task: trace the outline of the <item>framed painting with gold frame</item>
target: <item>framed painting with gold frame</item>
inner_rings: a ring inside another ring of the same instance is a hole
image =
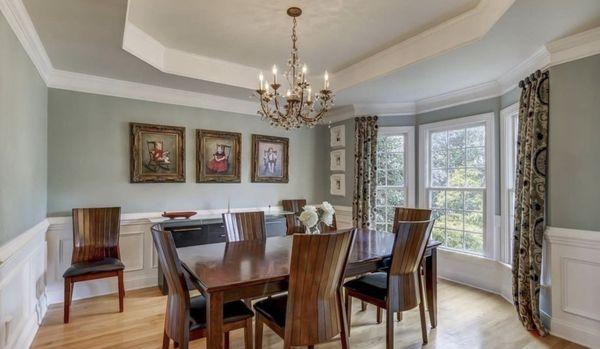
[[[136,123],[130,123],[130,183],[137,183],[185,182],[185,128],[183,127]]]
[[[289,155],[288,151],[289,147],[289,138],[252,134],[252,170],[251,181],[261,183],[288,183],[289,179],[288,174]]]
[[[196,165],[196,179],[198,183],[241,183],[241,133],[207,130],[198,129],[196,135],[197,158]]]

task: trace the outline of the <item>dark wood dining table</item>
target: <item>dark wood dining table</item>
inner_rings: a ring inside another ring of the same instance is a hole
[[[216,349],[223,349],[223,303],[235,300],[256,298],[286,291],[289,271],[292,236],[268,238],[264,240],[199,245],[179,248],[177,250],[180,259],[192,282],[207,299],[207,348]],[[345,276],[350,277],[379,270],[384,260],[390,257],[394,236],[390,233],[358,228]],[[424,258],[424,262],[427,304],[432,327],[436,327],[437,315],[437,248],[441,243],[430,240]]]

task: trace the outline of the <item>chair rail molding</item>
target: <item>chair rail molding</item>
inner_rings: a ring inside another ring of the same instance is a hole
[[[600,348],[600,302],[598,298],[600,291],[600,231],[591,231],[553,227],[547,227],[546,238],[549,244],[549,263],[551,278],[551,314],[545,314],[549,317],[552,334],[591,348]]]
[[[0,253],[3,257],[0,261],[0,349],[24,349],[29,347],[47,310],[47,301],[45,284],[46,246],[45,236],[49,221],[45,219],[21,234],[11,241],[0,247]]]

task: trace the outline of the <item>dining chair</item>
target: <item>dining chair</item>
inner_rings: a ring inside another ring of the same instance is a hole
[[[64,283],[64,323],[69,323],[71,302],[75,282],[111,277],[118,277],[119,312],[123,312],[124,293],[123,275],[124,265],[120,259],[119,243],[120,223],[120,207],[110,207],[108,208],[76,208],[72,210],[73,228],[73,249],[71,261],[71,266],[63,273]]]
[[[427,343],[427,329],[425,311],[424,281],[420,266],[431,232],[435,219],[424,221],[402,222],[398,224],[392,248],[392,258],[389,271],[368,274],[345,283],[346,294],[345,299],[348,320],[350,324],[351,304],[351,296],[386,310],[386,349],[393,349],[394,324],[393,313],[410,310],[419,305],[423,343]]]
[[[293,212],[293,214],[286,215],[286,225],[287,229],[286,231],[286,235],[292,235],[295,233],[304,233],[304,227],[298,218],[299,214],[301,213],[304,206],[306,206],[306,199],[294,199],[292,200],[282,200],[282,204],[283,210],[289,212]]]
[[[266,229],[264,213],[263,211],[257,211],[255,212],[241,212],[223,213],[223,219],[226,230],[226,238],[227,242],[255,240],[262,240],[266,239]]]
[[[162,349],[168,349],[172,339],[176,347],[187,349],[190,341],[206,337],[206,298],[202,295],[190,297],[189,291],[183,269],[178,257],[173,238],[171,233],[152,227],[152,234],[160,264],[168,284],[167,306],[164,326],[163,341]],[[229,349],[229,332],[238,329],[244,328],[245,344],[245,349],[253,349],[252,334],[252,322],[253,312],[243,301],[233,301],[224,304],[223,312],[224,348]]]
[[[354,236],[354,230],[328,234],[297,234],[293,236],[290,264],[288,293],[271,297],[258,302],[254,306],[256,313],[256,324],[255,345],[256,349],[262,349],[263,324],[265,324],[284,340],[284,349],[294,346],[307,346],[311,349],[315,345],[329,340],[339,334],[342,348],[348,348],[347,325],[342,297],[342,284],[348,259]]]
[[[392,233],[397,232],[400,222],[422,221],[431,220],[432,209],[407,208],[403,207],[395,207]],[[382,265],[378,270],[387,272],[391,263],[391,258],[389,257],[383,259],[381,263]],[[381,308],[377,308],[377,322],[380,323],[382,322],[382,315]],[[397,315],[397,321],[402,321],[402,312],[398,310]],[[363,304],[363,310],[367,307]]]

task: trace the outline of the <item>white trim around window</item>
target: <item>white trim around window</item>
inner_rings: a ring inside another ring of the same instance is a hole
[[[405,147],[404,151],[405,157],[405,185],[407,188],[407,207],[416,207],[416,184],[415,176],[416,172],[415,157],[415,126],[381,126],[378,130],[379,135],[405,135]]]
[[[485,155],[486,159],[485,164],[485,177],[486,183],[484,204],[485,230],[483,236],[483,256],[489,258],[496,259],[496,242],[494,231],[495,225],[495,146],[494,113],[483,114],[420,125],[419,128],[419,206],[423,208],[428,208],[428,188],[430,188],[429,179],[429,165],[430,133],[438,131],[445,131],[476,126],[477,124],[484,125],[485,129]],[[464,251],[458,251],[460,254]]]
[[[519,112],[519,103],[515,103],[501,110],[500,115],[500,167],[501,217],[501,230],[499,238],[500,242],[499,260],[504,263],[508,264],[512,264],[512,235],[511,233],[512,229],[510,217],[512,211],[511,194],[512,182],[514,182],[515,163],[514,158],[516,157],[515,150],[516,137],[514,124]]]

